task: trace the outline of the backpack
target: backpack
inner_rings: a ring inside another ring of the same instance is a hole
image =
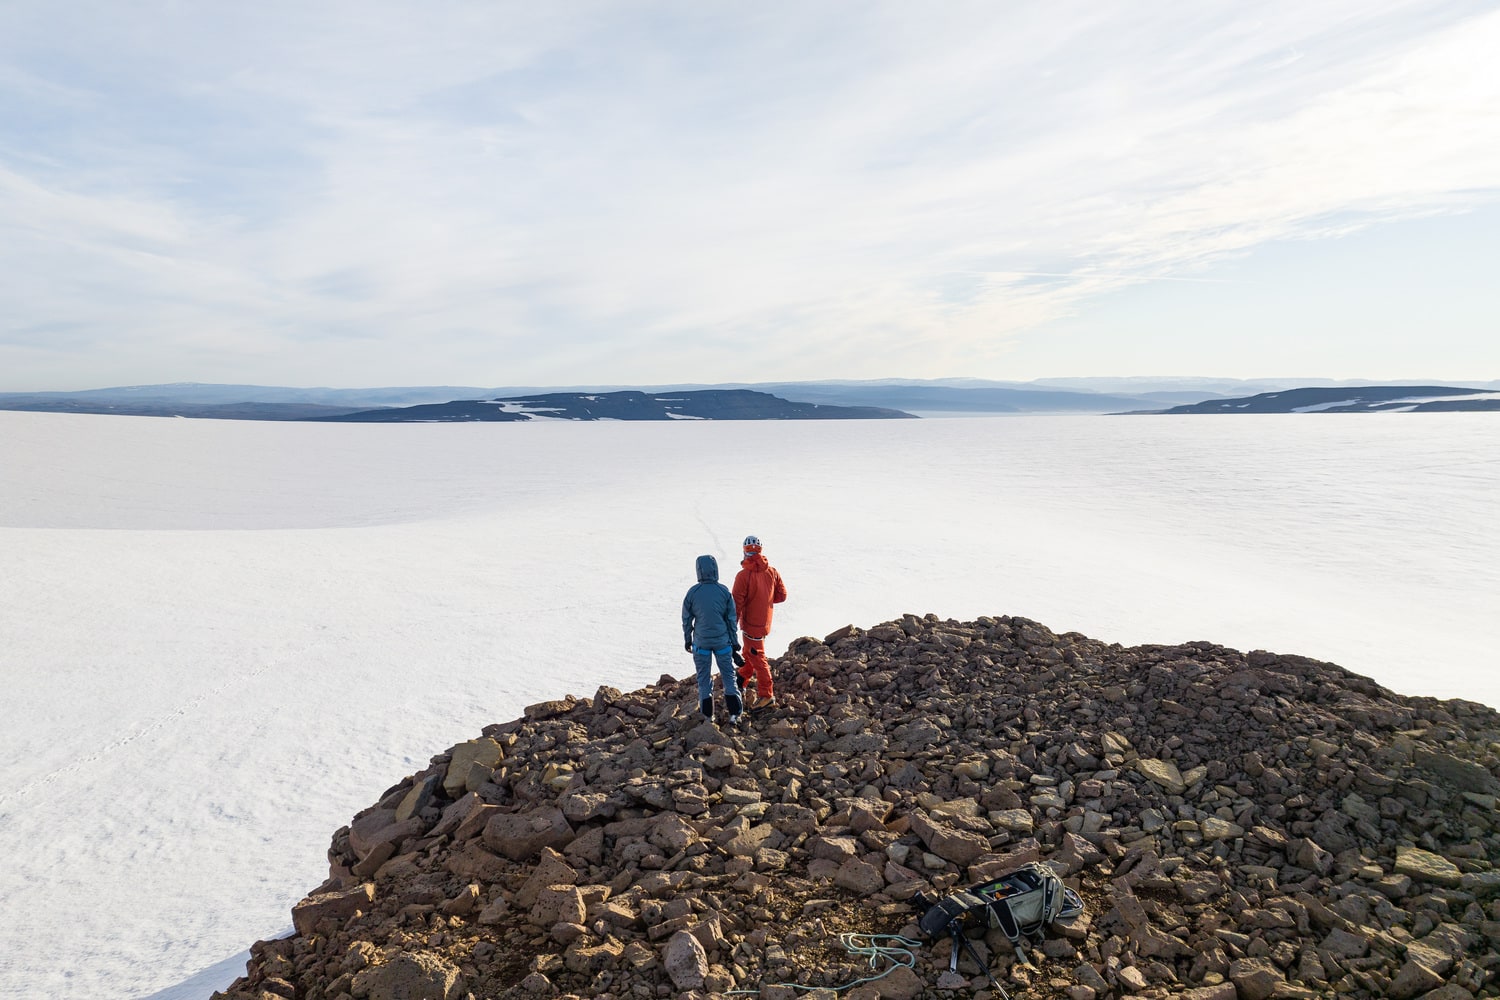
[[[956,971],[958,952],[961,944],[973,951],[967,940],[970,931],[1000,930],[1012,944],[1020,961],[1029,964],[1022,946],[1027,937],[1039,940],[1052,922],[1076,917],[1084,909],[1081,897],[1064,885],[1051,867],[1043,863],[1030,863],[1015,871],[934,901],[920,894],[914,897],[919,904],[929,906],[919,922],[920,930],[930,938],[951,936],[954,942],[950,968]]]

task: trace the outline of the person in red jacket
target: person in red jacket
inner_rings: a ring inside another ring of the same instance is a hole
[[[745,537],[743,544],[744,556],[732,589],[740,629],[743,634],[744,664],[739,673],[742,686],[754,685],[757,695],[747,701],[745,707],[749,712],[775,704],[774,684],[766,657],[764,642],[771,629],[774,605],[786,601],[787,592],[781,577],[762,554],[762,545],[757,536]]]

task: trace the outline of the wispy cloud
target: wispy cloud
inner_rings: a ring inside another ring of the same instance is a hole
[[[54,383],[189,378],[341,383],[658,381],[835,375],[946,374],[1098,296],[1146,280],[1199,280],[1215,262],[1276,240],[1309,239],[1494,200],[1500,171],[1499,13],[1476,4],[1399,3],[1099,5],[545,5],[368,3],[342,4],[8,6],[0,18],[0,367]]]

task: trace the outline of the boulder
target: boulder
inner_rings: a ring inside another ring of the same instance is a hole
[[[442,956],[425,951],[399,953],[386,964],[367,968],[354,977],[352,985],[355,994],[368,1000],[458,1000],[463,994],[460,970]]]
[[[962,867],[967,866],[989,851],[988,839],[977,834],[934,823],[925,816],[919,813],[912,816],[912,830],[927,846],[928,850],[938,857]]]
[[[515,861],[524,861],[536,856],[544,846],[563,850],[575,837],[574,831],[561,810],[554,806],[545,806],[528,812],[518,813],[499,813],[490,818],[484,829],[483,840],[486,846],[497,853]]]
[[[706,951],[695,935],[684,931],[678,931],[669,938],[662,952],[662,961],[666,972],[677,990],[694,990],[702,988],[709,971],[709,965]]]
[[[477,764],[492,769],[498,766],[504,758],[504,750],[494,738],[484,737],[460,744],[452,748],[450,761],[443,782],[443,788],[449,798],[456,798],[467,790],[471,766]]]
[[[311,934],[318,923],[327,917],[341,921],[371,907],[375,899],[375,885],[367,882],[353,888],[310,896],[294,906],[292,910],[293,923],[297,933],[304,935]]]

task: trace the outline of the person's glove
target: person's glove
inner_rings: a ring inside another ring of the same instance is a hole
[[[691,653],[694,651],[692,641],[685,641],[685,651]]]
[[[745,660],[738,648],[732,651],[732,660],[735,666],[742,667],[745,665]]]

